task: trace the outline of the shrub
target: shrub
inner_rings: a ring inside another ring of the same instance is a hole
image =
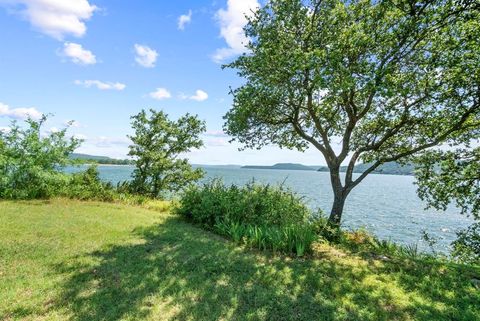
[[[453,247],[452,256],[457,260],[461,262],[475,264],[480,265],[480,222],[477,222],[468,227],[468,228],[457,233],[457,239],[452,243]]]
[[[102,182],[99,177],[97,166],[93,165],[83,172],[75,173],[68,176],[68,183],[64,185],[62,191],[58,193],[61,196],[83,200],[113,201],[116,197],[116,192],[112,185],[109,183]]]
[[[316,238],[315,227],[308,219],[311,213],[303,203],[301,198],[282,186],[259,185],[252,182],[242,187],[234,186],[224,186],[220,180],[214,180],[201,186],[192,186],[183,193],[175,210],[179,214],[190,220],[231,239],[235,242],[263,250],[267,249],[280,252],[302,256],[311,251],[311,245]]]
[[[67,128],[56,132],[45,134],[42,129],[44,124],[47,120],[47,116],[42,116],[40,120],[28,119],[23,127],[13,122],[7,131],[0,131],[0,198],[15,199],[24,199],[47,198],[55,196],[58,192],[68,181],[68,177],[59,170],[62,166],[68,165],[70,161],[68,157],[79,145],[81,141],[67,136]]]
[[[242,187],[234,185],[226,186],[219,180],[214,180],[199,186],[192,186],[182,193],[176,212],[196,223],[211,229],[216,223],[225,221],[260,226],[288,226],[306,222],[311,213],[303,203],[301,198],[282,186],[260,185],[252,182]]]

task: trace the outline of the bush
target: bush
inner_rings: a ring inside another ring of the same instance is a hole
[[[234,185],[227,187],[219,180],[214,180],[201,186],[192,186],[182,193],[176,212],[194,222],[211,229],[219,222],[232,222],[260,226],[288,226],[305,223],[310,215],[308,208],[303,204],[302,199],[290,191],[281,186],[259,185],[252,182],[242,187]]]
[[[452,243],[453,247],[452,256],[456,259],[461,262],[475,264],[480,265],[480,223],[474,223],[466,229],[461,231],[457,233],[457,239]]]
[[[303,203],[301,198],[281,186],[259,185],[252,182],[242,187],[232,185],[228,187],[218,180],[214,180],[201,186],[192,186],[184,192],[175,210],[179,214],[194,222],[199,224],[208,229],[230,238],[237,243],[241,243],[251,247],[263,250],[269,249],[275,252],[291,253],[302,256],[311,251],[311,246],[316,237],[314,225],[307,221],[311,213]]]
[[[58,196],[62,196],[82,200],[112,201],[116,198],[117,194],[113,186],[109,183],[105,183],[100,180],[97,166],[93,165],[83,172],[68,175],[68,183],[64,185],[62,191],[58,193]]]

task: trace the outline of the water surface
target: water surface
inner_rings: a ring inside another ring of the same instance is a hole
[[[452,207],[443,212],[436,211],[431,209],[425,210],[425,204],[417,197],[413,176],[371,174],[349,194],[345,207],[342,226],[349,228],[363,227],[372,232],[382,239],[390,239],[403,244],[418,244],[419,248],[426,250],[426,245],[421,239],[422,229],[438,240],[437,250],[448,251],[449,245],[456,237],[455,232],[471,224],[471,219],[459,214],[457,209]],[[308,205],[313,209],[322,209],[325,213],[329,212],[333,196],[330,185],[329,173],[323,172],[288,170],[253,169],[244,169],[235,167],[213,166],[205,166],[206,175],[203,181],[215,178],[220,178],[227,184],[233,184],[242,185],[254,179],[258,182],[274,184],[283,183],[305,198]],[[133,166],[119,166],[101,165],[99,169],[101,179],[115,183],[129,179]],[[76,171],[71,168],[67,171]]]

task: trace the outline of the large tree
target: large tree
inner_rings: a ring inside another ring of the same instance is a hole
[[[236,69],[246,83],[232,91],[234,98],[233,107],[226,115],[225,131],[248,148],[258,148],[270,144],[303,151],[310,147],[318,149],[328,165],[334,198],[329,220],[336,225],[340,224],[345,201],[350,192],[370,173],[383,163],[393,161],[404,162],[433,147],[438,146],[472,130],[472,120],[480,114],[480,19],[478,1],[428,0],[424,1],[386,0],[271,0],[252,15],[244,30],[250,40],[247,46],[250,51],[226,66]],[[353,176],[355,166],[359,161],[371,164],[360,176]],[[344,178],[339,173],[340,165],[348,164]]]
[[[192,182],[197,180],[203,176],[203,171],[199,169],[194,169],[182,155],[193,149],[202,147],[203,143],[199,136],[206,130],[205,123],[194,116],[187,114],[175,121],[169,119],[167,114],[162,111],[156,111],[151,109],[149,114],[144,110],[132,117],[132,126],[134,130],[134,134],[128,137],[133,141],[128,154],[133,157],[136,168],[133,173],[133,181],[129,184],[133,192],[156,198],[162,196],[167,192],[177,191]]]

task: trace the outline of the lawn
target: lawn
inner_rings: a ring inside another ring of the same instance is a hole
[[[479,278],[480,270],[439,263],[414,262],[397,259],[383,261],[347,253],[326,245],[319,246],[313,258],[296,259],[243,248],[194,226],[169,213],[124,205],[62,200],[23,202],[0,202],[0,320],[78,320],[82,321],[113,320],[409,320],[480,320],[480,291],[470,280]]]

